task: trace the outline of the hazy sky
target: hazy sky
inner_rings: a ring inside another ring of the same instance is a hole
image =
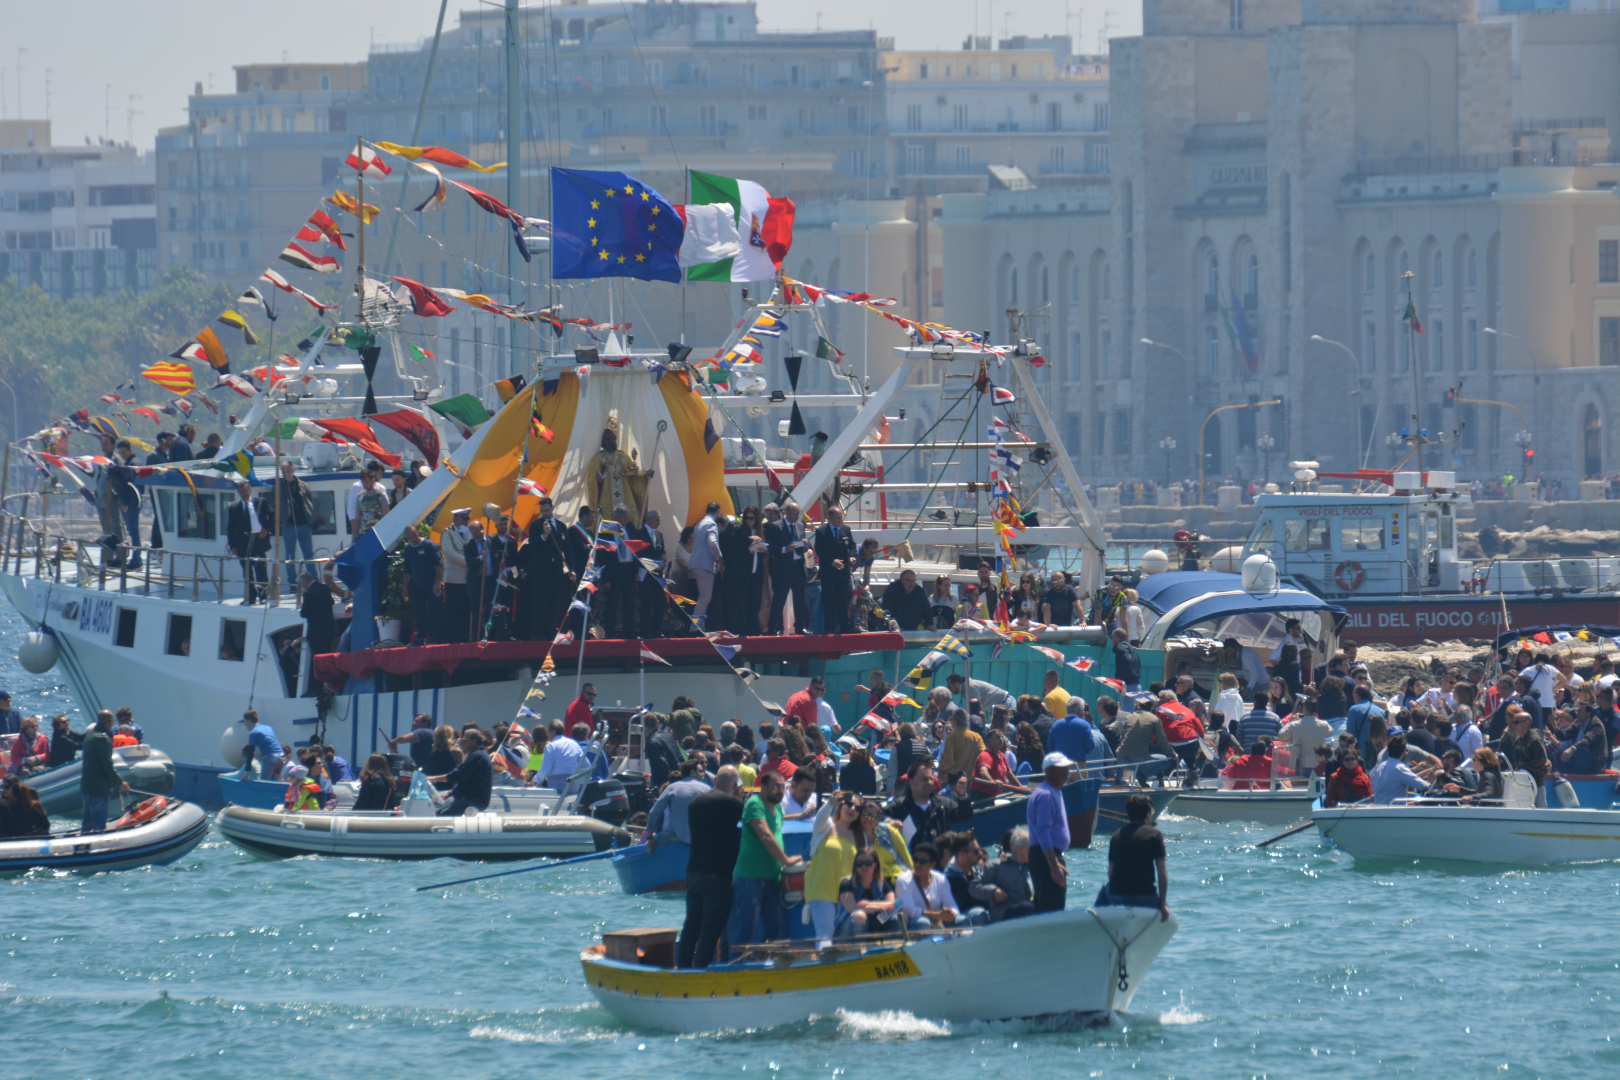
[[[46,115],[47,92],[55,142],[68,143],[106,135],[150,148],[157,128],[183,123],[186,98],[197,81],[219,93],[233,89],[232,65],[259,62],[364,60],[369,42],[408,42],[432,33],[438,0],[270,0],[256,3],[187,0],[7,0],[1,17],[6,33],[0,47],[1,116],[12,119],[21,113],[31,119]],[[860,0],[757,0],[763,29],[822,29],[869,28],[896,39],[898,48],[957,48],[977,25],[979,33],[1049,34],[1078,33],[1083,51],[1095,51],[1106,18],[1110,36],[1134,35],[1140,30],[1140,0]],[[460,8],[472,9],[475,0],[452,0],[445,23],[454,26]]]

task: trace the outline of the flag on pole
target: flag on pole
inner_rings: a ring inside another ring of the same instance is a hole
[[[361,175],[380,180],[388,176],[392,171],[372,147],[363,143],[346,158],[346,164],[357,171]]]
[[[795,204],[787,198],[772,198],[766,189],[758,183],[690,170],[691,203],[683,209],[690,215],[696,207],[722,204],[730,210],[732,228],[723,234],[727,242],[726,250],[735,252],[706,262],[682,262],[688,281],[761,281],[773,279],[791,246]]]
[[[190,366],[184,363],[165,361],[159,361],[143,371],[142,375],[163,388],[177,394],[186,395],[196,389],[195,377]]]
[[[651,650],[644,643],[639,645],[639,655],[642,660],[648,660],[668,666],[671,666],[668,661]]]
[[[1098,677],[1096,681],[1108,686],[1122,694],[1125,690],[1125,685],[1122,681],[1115,679]]]
[[[1034,645],[1029,646],[1055,662],[1063,662],[1063,655],[1059,650],[1047,647]]]
[[[506,162],[501,162],[488,166],[482,165],[448,149],[436,146],[417,147],[400,145],[384,141],[380,141],[375,144],[378,149],[418,162],[424,160],[450,167],[468,169],[486,173],[494,172],[506,166]]]
[[[1417,334],[1424,334],[1424,330],[1414,304],[1412,297],[1409,292],[1408,302],[1402,316],[1402,321],[1410,325]]]
[[[992,403],[996,405],[1010,405],[1016,403],[1016,397],[1011,391],[1005,388],[997,386],[992,386]]]
[[[1079,672],[1086,673],[1094,666],[1095,662],[1093,658],[1083,656],[1079,656],[1067,662],[1065,666],[1070,667]],[[1055,650],[1044,650],[1042,651],[1051,652]]]

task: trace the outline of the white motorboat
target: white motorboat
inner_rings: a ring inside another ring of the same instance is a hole
[[[209,822],[201,806],[157,797],[141,803],[103,832],[91,833],[76,831],[31,837],[0,840],[0,873],[20,872],[38,867],[56,870],[119,870],[174,861],[193,849],[205,837]]]
[[[880,1011],[902,1006],[918,1016],[958,1022],[1060,1017],[1099,1021],[1128,1006],[1152,964],[1179,925],[1174,915],[1161,922],[1158,909],[1108,907],[1054,912],[968,930],[871,940],[855,939],[818,952],[811,942],[786,942],[752,948],[728,963],[703,969],[673,969],[675,930],[642,929],[607,935],[581,956],[587,986],[605,1008],[621,1021],[635,1027],[688,1033],[772,1027],[845,1010]]]
[[[1357,804],[1313,810],[1312,818],[1323,836],[1358,860],[1394,860],[1431,859],[1523,866],[1620,860],[1620,811],[1549,808],[1531,806],[1534,785],[1525,773],[1508,774],[1508,796],[1500,806],[1476,806],[1448,800],[1407,800],[1388,805]]]
[[[1255,781],[1258,786],[1248,789],[1238,786],[1248,782],[1221,777],[1219,787],[1196,787],[1181,790],[1173,804],[1172,813],[1211,822],[1253,822],[1266,825],[1281,826],[1310,819],[1312,805],[1320,795],[1320,778],[1275,780],[1271,782]]]
[[[400,859],[451,857],[469,860],[569,857],[631,844],[630,832],[608,821],[571,812],[538,813],[530,816],[475,810],[459,816],[437,816],[434,809],[446,801],[418,772],[408,796],[395,811],[300,811],[227,806],[216,817],[216,824],[225,836],[246,849],[274,856],[313,854]],[[576,797],[571,791],[561,805],[568,811],[575,805]]]

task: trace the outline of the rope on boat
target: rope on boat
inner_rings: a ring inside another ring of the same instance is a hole
[[[1135,936],[1122,941],[1115,937],[1113,933],[1103,921],[1095,908],[1088,907],[1087,911],[1110,940],[1117,948],[1119,960],[1119,972],[1117,988],[1121,993],[1129,989],[1129,976],[1126,956],[1128,947],[1147,933],[1152,926],[1151,920]]]

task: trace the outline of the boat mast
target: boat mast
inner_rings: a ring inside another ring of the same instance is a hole
[[[365,164],[362,140],[357,135],[355,159],[361,166],[357,171],[358,214],[357,242],[357,281],[356,285],[358,322],[364,323],[365,239],[365,203],[364,186]]]
[[[506,0],[505,7],[506,159],[506,206],[520,213],[521,175],[521,126],[524,117],[519,90],[520,64],[519,39],[519,0]],[[515,244],[508,249],[508,265],[509,303],[519,307],[526,298],[526,260],[522,260]],[[514,339],[521,333],[526,343],[527,331],[521,331],[515,321],[508,329],[509,367],[514,374],[521,370]],[[517,238],[519,243],[528,244],[520,229]]]
[[[1412,281],[1415,277],[1415,272],[1408,270],[1402,275],[1408,290],[1408,309],[1414,313],[1412,320],[1406,320],[1406,331],[1408,338],[1408,358],[1413,380],[1412,442],[1415,447],[1417,466],[1421,481],[1423,470],[1423,447],[1426,441],[1423,427],[1419,370],[1419,357],[1416,339],[1416,318],[1412,290]]]

